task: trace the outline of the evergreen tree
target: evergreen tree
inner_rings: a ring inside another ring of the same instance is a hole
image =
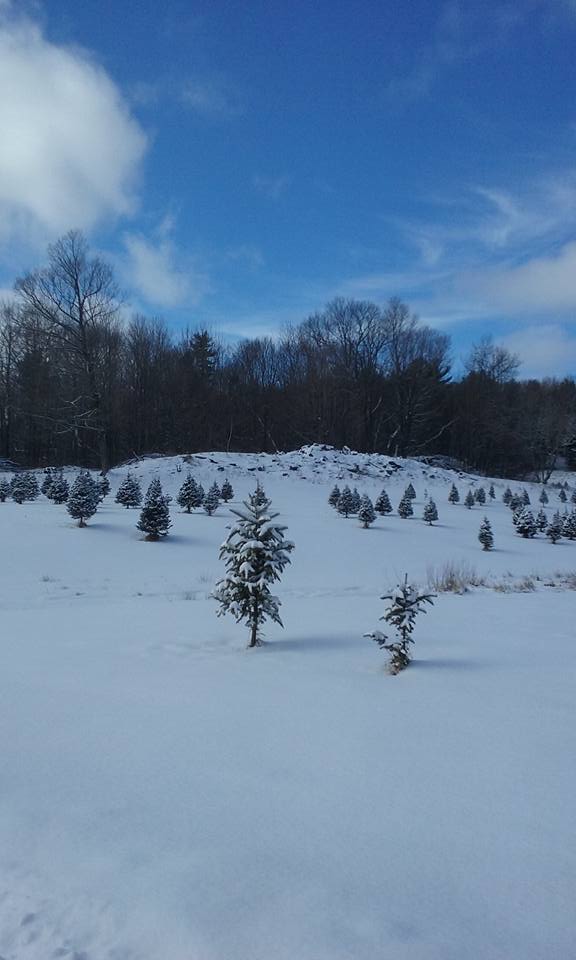
[[[496,499],[496,495],[495,491],[494,486],[492,483],[489,488],[489,497],[492,501]]]
[[[115,502],[129,508],[139,507],[142,502],[142,493],[140,484],[137,478],[129,472],[120,485],[116,495]]]
[[[379,514],[383,516],[392,513],[392,506],[389,498],[387,493],[385,489],[383,489],[377,499],[374,505],[375,511]]]
[[[470,488],[467,493],[465,499],[465,505],[469,510],[474,506],[475,502],[474,494]]]
[[[566,503],[567,501],[567,495],[564,489],[562,488],[559,493],[559,499],[562,503]]]
[[[5,478],[0,481],[0,502],[5,502],[10,495],[11,489],[10,484]]]
[[[366,530],[376,519],[376,514],[371,499],[366,495],[362,495],[360,505],[358,512],[358,518]]]
[[[348,485],[345,485],[339,498],[338,503],[338,512],[347,518],[353,511],[353,504],[352,493]]]
[[[519,513],[524,506],[522,498],[518,493],[514,493],[510,499],[508,505],[513,514]]]
[[[233,488],[229,480],[225,479],[222,485],[220,493],[221,493],[221,498],[226,504],[233,498],[234,494]]]
[[[546,536],[550,539],[553,544],[557,543],[562,537],[563,525],[563,521],[558,511],[555,513],[551,519],[546,530]]]
[[[73,483],[68,496],[67,507],[68,512],[72,518],[78,520],[78,526],[82,527],[86,526],[86,521],[96,513],[99,501],[99,491],[98,486],[92,477],[88,472],[83,471],[79,473]]]
[[[341,493],[340,488],[336,484],[332,490],[328,498],[328,502],[333,508],[338,509],[338,503]]]
[[[356,487],[354,487],[351,494],[352,500],[352,506],[351,511],[353,514],[357,514],[360,508],[361,501],[361,497]]]
[[[504,492],[502,499],[505,504],[509,506],[513,495],[511,490],[509,486],[507,486]]]
[[[210,517],[216,510],[220,501],[220,492],[217,484],[213,483],[208,492],[204,498],[203,505],[205,511]]]
[[[562,535],[569,540],[576,540],[576,510],[573,509],[563,520]]]
[[[386,595],[381,598],[390,602],[381,619],[394,628],[396,636],[391,642],[387,636],[378,630],[366,635],[378,643],[380,649],[387,649],[390,653],[390,672],[396,674],[408,666],[411,658],[410,651],[410,645],[414,643],[413,635],[416,618],[420,613],[427,612],[424,608],[425,603],[432,605],[435,598],[433,594],[419,594],[417,590],[409,584],[406,576],[403,584],[398,586],[391,595]]]
[[[15,475],[11,482],[11,492],[13,500],[19,504],[37,499],[39,492],[38,483],[34,474],[28,472],[24,472]]]
[[[40,490],[43,495],[49,497],[49,492],[51,484],[56,472],[53,468],[47,467],[44,472],[44,478]]]
[[[254,497],[257,504],[264,504],[268,502],[268,499],[264,489],[259,480],[257,482],[255,493],[250,496]]]
[[[537,532],[537,525],[532,512],[528,506],[523,506],[517,517],[515,525],[518,533],[525,538],[533,538]]]
[[[281,601],[271,593],[270,585],[279,580],[284,569],[290,562],[290,553],[294,548],[294,544],[284,539],[285,527],[274,522],[280,514],[271,511],[270,500],[258,501],[253,493],[240,509],[231,509],[238,519],[220,550],[220,558],[225,560],[226,576],[217,583],[214,595],[219,604],[218,615],[231,613],[238,622],[245,622],[250,630],[249,648],[255,647],[262,642],[261,629],[266,619],[270,619],[282,626],[279,610]]]
[[[544,505],[549,503],[549,499],[545,489],[543,488],[540,494],[539,499],[540,503]]]
[[[137,525],[137,529],[146,534],[146,541],[158,541],[161,536],[166,536],[171,525],[169,510],[169,498],[163,494],[160,479],[154,478],[149,485]]]
[[[438,513],[436,505],[434,500],[430,498],[425,505],[423,513],[423,518],[430,526],[434,522],[438,520]]]
[[[411,481],[406,488],[404,495],[411,500],[416,499],[416,492],[414,487]]]
[[[53,477],[50,489],[50,498],[55,504],[60,505],[67,502],[69,497],[69,486],[68,482],[64,477],[62,472],[60,471]]]
[[[460,496],[457,488],[453,482],[450,490],[448,498],[448,502],[455,504],[460,501]]]
[[[530,505],[531,502],[530,497],[526,488],[524,488],[521,495],[520,495],[523,505],[526,506]]]
[[[414,512],[411,499],[405,495],[404,495],[401,500],[398,507],[398,514],[402,519],[406,519],[412,517]]]
[[[475,502],[484,505],[486,502],[486,495],[484,487],[480,487],[475,490],[474,495]]]
[[[189,474],[188,474],[180,489],[176,499],[179,506],[188,513],[194,508],[197,502],[197,489],[195,479]]]
[[[103,501],[110,492],[110,488],[111,489],[109,480],[106,474],[101,474],[97,481],[99,492],[100,501]]]
[[[484,517],[479,529],[478,538],[484,550],[489,551],[493,549],[494,539],[491,525],[487,517]]]
[[[536,517],[536,521],[537,527],[540,532],[546,531],[548,524],[548,518],[546,512],[541,508],[538,513]]]

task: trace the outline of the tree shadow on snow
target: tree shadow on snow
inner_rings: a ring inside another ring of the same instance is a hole
[[[414,659],[410,665],[410,670],[417,669],[448,670],[468,670],[472,671],[490,669],[492,665],[490,663],[464,659],[439,657],[438,659]]]
[[[280,650],[302,652],[313,652],[322,651],[330,649],[345,649],[358,644],[358,639],[344,636],[339,637],[335,636],[316,636],[312,637],[301,637],[283,638],[271,640],[263,645],[263,649],[271,651]]]

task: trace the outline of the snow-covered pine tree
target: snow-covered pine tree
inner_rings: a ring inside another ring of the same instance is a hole
[[[467,508],[470,509],[475,505],[475,499],[474,494],[470,488],[466,495],[464,503]]]
[[[371,499],[366,494],[361,497],[360,506],[358,512],[358,519],[366,530],[375,520],[376,514]]]
[[[328,498],[328,502],[333,508],[337,509],[338,505],[338,501],[340,497],[341,493],[340,488],[336,484],[332,490]]]
[[[549,499],[546,490],[543,488],[540,494],[539,498],[539,502],[544,505],[548,503]]]
[[[44,478],[40,487],[41,493],[45,496],[49,497],[49,492],[52,480],[56,472],[53,468],[47,467],[44,471]]]
[[[220,493],[222,501],[227,503],[233,498],[234,494],[233,488],[229,480],[225,479],[222,485]]]
[[[546,513],[541,507],[536,517],[536,521],[537,527],[540,532],[546,531],[548,524],[548,518]]]
[[[425,613],[424,604],[433,604],[436,595],[430,594],[419,594],[417,590],[409,584],[406,574],[403,584],[399,585],[391,595],[386,595],[380,598],[391,602],[380,619],[391,625],[395,629],[396,637],[391,641],[385,634],[378,630],[366,635],[378,643],[379,647],[390,651],[390,673],[396,674],[407,667],[410,662],[410,645],[414,643],[413,634],[416,618],[421,613]]]
[[[412,517],[414,512],[412,504],[412,500],[404,494],[398,506],[398,514],[402,519],[406,519]]]
[[[526,488],[524,488],[520,496],[523,504],[525,506],[527,506],[531,504],[531,500],[528,492]]]
[[[352,493],[348,485],[345,485],[340,495],[337,508],[339,513],[347,518],[353,511],[353,504]]]
[[[438,520],[438,513],[436,505],[434,500],[430,498],[425,505],[423,513],[423,517],[424,521],[431,525]]]
[[[179,506],[188,513],[195,507],[197,499],[197,492],[196,483],[193,477],[189,474],[188,474],[180,489],[176,499]]]
[[[460,496],[458,490],[454,483],[453,483],[450,490],[448,497],[448,502],[455,504],[460,502]]]
[[[68,482],[64,477],[62,471],[59,471],[53,478],[51,483],[49,496],[53,503],[60,505],[67,502],[69,497],[69,486]]]
[[[475,502],[484,505],[486,502],[486,495],[484,487],[481,486],[475,490],[474,495]]]
[[[211,517],[218,507],[220,500],[220,492],[217,484],[213,483],[204,498],[203,503],[203,507],[206,513]]]
[[[106,474],[102,474],[97,478],[97,483],[99,491],[100,501],[103,501],[110,492],[110,482]]]
[[[566,503],[567,501],[567,495],[564,489],[565,488],[561,488],[559,492],[559,499],[562,503]]]
[[[404,496],[412,500],[416,499],[416,492],[414,487],[411,481],[406,488]]]
[[[255,502],[258,504],[264,504],[268,502],[268,499],[264,489],[259,480],[257,480],[256,490],[251,496],[255,498]]]
[[[284,569],[290,562],[290,553],[294,548],[294,544],[284,538],[286,527],[274,522],[280,514],[271,511],[271,501],[258,499],[254,493],[239,509],[231,508],[237,519],[220,551],[220,558],[225,560],[226,576],[216,584],[214,596],[219,603],[218,616],[231,613],[238,622],[245,622],[250,630],[249,648],[257,647],[262,641],[261,628],[266,619],[270,619],[282,626],[279,610],[281,601],[271,593],[270,585],[279,580]]]
[[[495,500],[496,499],[496,495],[495,491],[494,486],[493,484],[490,484],[488,495],[491,500]]]
[[[11,489],[10,483],[6,479],[2,479],[0,482],[0,502],[5,502],[10,495]]]
[[[502,499],[505,504],[509,506],[513,495],[511,490],[509,486],[507,486],[504,492]]]
[[[493,548],[494,540],[491,524],[486,516],[485,516],[480,526],[478,535],[478,539],[482,545],[482,546],[485,551],[489,551]]]
[[[137,525],[137,529],[146,534],[146,541],[158,541],[161,536],[166,536],[171,525],[169,510],[169,498],[163,494],[160,479],[154,478],[148,488]]]
[[[557,510],[551,519],[546,530],[546,536],[550,539],[553,544],[555,544],[562,538],[563,528],[563,519]]]
[[[27,501],[33,501],[38,497],[39,489],[37,481],[34,475],[28,472],[24,472],[15,475],[12,480],[11,485],[11,492],[13,500],[17,503],[21,504]]]
[[[88,472],[83,471],[78,474],[73,483],[70,490],[67,503],[67,508],[68,512],[73,519],[78,519],[78,527],[85,527],[87,518],[88,519],[96,513],[99,502],[99,492],[97,484]]]
[[[567,539],[572,540],[576,540],[576,510],[572,509],[570,513],[566,515],[563,519],[562,535]]]
[[[516,530],[523,538],[533,538],[537,532],[537,525],[532,512],[528,506],[523,506],[521,510],[518,514],[515,522]]]
[[[360,508],[361,498],[359,493],[356,487],[354,487],[351,494],[352,502],[352,506],[351,511],[353,514],[357,514]]]
[[[514,493],[511,497],[508,503],[509,508],[513,514],[517,514],[524,506],[523,500],[519,494]]]
[[[129,508],[139,507],[142,502],[142,490],[138,479],[129,472],[120,485],[116,495],[115,502]]]
[[[383,516],[392,513],[393,509],[389,498],[385,489],[383,489],[376,500],[374,506],[376,513],[377,513]]]

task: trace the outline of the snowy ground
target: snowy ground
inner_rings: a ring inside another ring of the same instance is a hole
[[[574,591],[559,588],[562,573],[576,572],[576,542],[525,541],[514,534],[508,509],[498,502],[469,510],[445,502],[452,479],[464,495],[469,484],[455,475],[407,461],[390,470],[386,459],[311,450],[275,458],[214,454],[192,460],[191,471],[205,486],[228,475],[239,499],[260,479],[288,527],[297,550],[280,586],[285,631],[271,626],[266,647],[247,653],[245,631],[230,619],[218,619],[209,593],[222,569],[217,553],[231,515],[223,506],[213,518],[174,511],[171,535],[160,543],[145,543],[135,528],[138,513],[115,506],[111,495],[84,531],[44,498],[32,504],[0,504],[2,640],[0,644],[0,959],[5,960],[457,960],[571,960],[576,954],[576,851],[573,838],[576,733]],[[378,626],[381,593],[406,571],[422,584],[448,561],[475,568],[477,578],[500,587],[475,589],[463,596],[443,594],[418,626],[414,664],[397,678],[385,675],[383,653],[361,634]],[[395,507],[410,478],[418,491],[414,520],[386,517],[369,530],[336,515],[325,501],[335,480],[375,495],[385,485]],[[142,461],[136,469],[145,484],[156,473],[174,495],[184,477],[172,459]],[[497,550],[485,554],[475,538],[482,515],[491,517]],[[436,498],[441,521],[431,529],[419,519],[425,489]],[[513,592],[531,579],[535,592]],[[114,491],[125,470],[112,473]]]

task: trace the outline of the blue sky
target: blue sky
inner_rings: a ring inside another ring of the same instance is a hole
[[[93,247],[113,263],[131,308],[166,319],[171,327],[207,325],[225,337],[273,333],[341,294],[383,302],[394,294],[406,300],[424,321],[452,335],[456,361],[473,341],[486,332],[522,355],[525,375],[576,374],[576,0],[410,2],[239,0],[121,0],[0,0],[0,287],[8,289],[16,273],[43,262],[46,243],[73,227],[84,229]]]

